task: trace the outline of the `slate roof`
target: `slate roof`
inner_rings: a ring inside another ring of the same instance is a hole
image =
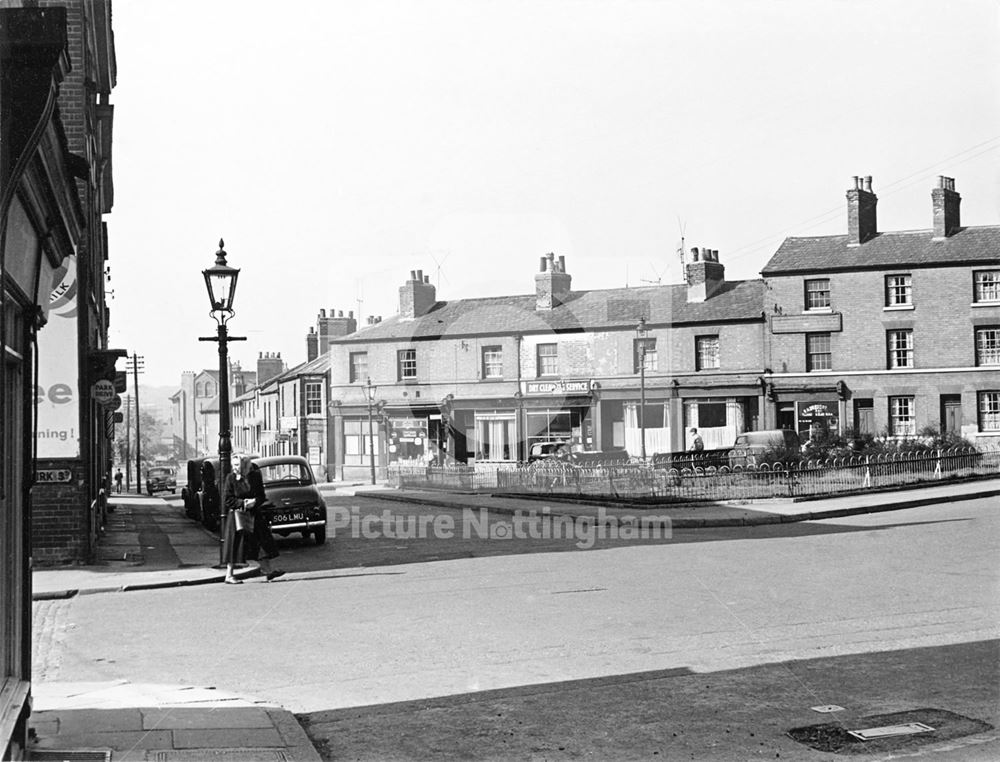
[[[866,269],[889,269],[901,267],[920,267],[968,264],[981,264],[997,266],[1000,262],[1000,226],[965,227],[946,239],[934,241],[932,229],[881,233],[859,246],[848,247],[848,235],[786,238],[762,271],[764,277],[793,272],[827,272]]]
[[[645,317],[650,326],[695,323],[729,322],[762,319],[763,299],[763,281],[755,280],[725,283],[721,292],[702,303],[687,303],[687,286],[683,284],[571,292],[567,302],[551,310],[536,311],[536,295],[501,296],[437,302],[426,315],[407,321],[396,315],[374,325],[363,326],[353,334],[333,340],[332,345],[397,340],[431,340],[443,337],[525,334],[634,328],[641,317]]]
[[[320,356],[311,361],[304,362],[270,378],[262,385],[259,388],[263,390],[271,387],[275,387],[282,382],[306,375],[315,375],[322,374],[328,371],[330,367],[330,358],[328,353]]]

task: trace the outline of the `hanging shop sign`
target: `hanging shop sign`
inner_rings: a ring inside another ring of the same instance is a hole
[[[100,405],[109,405],[113,402],[117,395],[114,388],[114,384],[110,381],[101,379],[95,382],[92,387],[92,396]]]

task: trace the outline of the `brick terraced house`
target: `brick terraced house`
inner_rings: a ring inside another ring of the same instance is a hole
[[[329,341],[331,478],[364,478],[370,470],[369,440],[373,439],[379,474],[391,464],[472,463],[487,467],[525,459],[533,443],[565,441],[586,452],[623,447],[639,455],[640,361],[645,360],[645,404],[643,419],[648,454],[686,449],[685,431],[698,426],[707,448],[728,446],[742,430],[757,427],[762,400],[761,373],[766,324],[762,311],[762,281],[727,282],[716,251],[693,249],[686,270],[688,284],[579,291],[573,291],[563,257],[542,256],[533,294],[440,301],[428,277],[417,269],[399,290],[399,313],[385,320],[372,319],[357,332]],[[369,435],[368,379],[372,384],[374,436]],[[637,325],[644,320],[646,335],[637,334]]]
[[[941,177],[932,192],[932,227],[921,231],[878,232],[876,220],[877,199],[868,176],[847,191],[848,231],[844,235],[787,238],[761,272],[765,280],[764,307],[768,315],[768,340],[763,364],[768,368],[765,418],[768,426],[795,428],[806,434],[814,424],[871,434],[915,435],[928,426],[979,441],[1000,442],[1000,226],[961,226],[960,197],[951,178]]]

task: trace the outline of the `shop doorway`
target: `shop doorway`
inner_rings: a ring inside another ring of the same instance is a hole
[[[778,406],[776,418],[777,428],[782,429],[787,429],[796,430],[796,410],[794,402],[790,403],[782,403]]]

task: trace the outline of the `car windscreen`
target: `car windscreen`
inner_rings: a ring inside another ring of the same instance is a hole
[[[148,476],[153,477],[163,477],[172,475],[172,470],[165,468],[155,468],[148,471]]]
[[[276,463],[259,467],[262,475],[264,484],[307,484],[312,482],[309,470],[303,465],[296,463]]]

